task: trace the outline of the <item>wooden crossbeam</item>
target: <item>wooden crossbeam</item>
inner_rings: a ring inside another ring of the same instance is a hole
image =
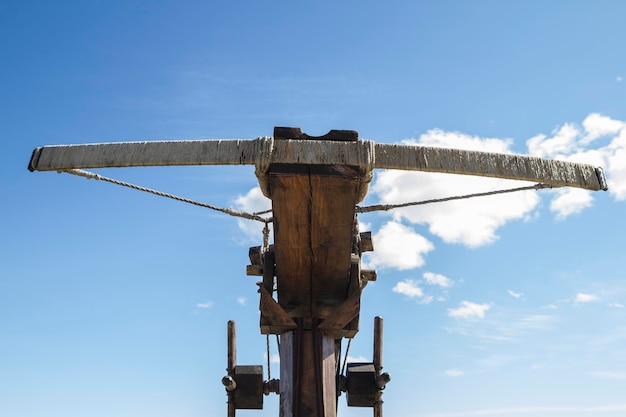
[[[443,148],[377,143],[367,141],[343,142],[312,140],[282,140],[272,141],[270,137],[250,140],[221,140],[130,142],[47,146],[35,149],[29,165],[31,171],[55,171],[82,168],[188,165],[269,165],[269,163],[356,166],[368,171],[373,168],[424,171],[491,177],[544,183],[556,186],[567,186],[593,190],[606,190],[606,181],[602,170],[592,165],[546,159],[522,155],[504,154]],[[369,160],[364,159],[364,155],[369,155]]]

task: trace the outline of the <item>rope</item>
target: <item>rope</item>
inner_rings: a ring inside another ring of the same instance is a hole
[[[266,227],[268,223],[272,222],[272,218],[265,218],[253,213],[249,213],[233,209],[220,207],[177,196],[175,195],[159,191],[110,178],[91,172],[78,169],[70,169],[68,170],[58,171],[84,177],[88,179],[93,179],[103,181],[141,191],[160,196],[206,208],[221,212],[233,216],[265,223]]]
[[[270,357],[270,347],[269,334],[267,334],[266,337],[266,344],[267,364],[267,381],[271,381],[271,376]]]
[[[352,339],[348,339],[348,342],[344,359],[340,375],[345,375],[345,370],[347,362],[349,350]]]
[[[398,204],[362,206],[356,206],[356,213],[367,213],[375,211],[387,211],[393,209],[405,207],[421,205],[451,201],[500,194],[531,190],[538,190],[548,188],[556,188],[557,186],[539,183],[534,185],[530,186],[501,190],[477,193],[458,196],[454,196],[443,198],[426,200],[418,202],[410,202]]]
[[[206,208],[221,212],[232,216],[261,222],[265,224],[263,232],[263,248],[266,250],[269,246],[269,229],[268,224],[274,221],[272,217],[268,218],[262,217],[259,215],[270,213],[272,209],[259,212],[251,213],[233,209],[220,207],[178,196],[110,178],[91,172],[79,169],[70,169],[59,171],[87,178],[103,181],[160,196]],[[559,187],[547,184],[539,183],[534,185],[509,189],[485,192],[427,200],[416,202],[411,202],[396,204],[361,206],[356,206],[355,213],[367,213],[377,211],[386,211],[399,208],[451,201],[479,197],[523,191],[530,190],[536,190]],[[367,159],[368,153],[369,152],[363,152]]]
[[[268,222],[265,222],[265,224],[263,230],[263,240],[262,253],[265,253],[269,248],[269,236],[270,234]]]

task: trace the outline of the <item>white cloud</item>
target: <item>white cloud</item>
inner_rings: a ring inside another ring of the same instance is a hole
[[[416,282],[412,280],[406,280],[399,282],[393,287],[392,291],[398,293],[399,293],[411,298],[420,298],[424,296],[423,290],[419,287],[418,287]]]
[[[389,267],[401,270],[405,270],[422,266],[424,262],[423,256],[427,253],[434,249],[434,245],[428,240],[422,236],[416,233],[412,229],[397,222],[392,221],[385,224],[378,232],[373,234],[373,239],[376,245],[376,251],[365,254],[364,268]]]
[[[241,296],[237,298],[237,303],[243,306],[246,304],[247,298],[242,296]]]
[[[582,124],[586,133],[585,142],[589,142],[603,136],[614,135],[620,132],[625,127],[625,123],[596,113],[592,113],[584,120]]]
[[[556,130],[549,136],[543,134],[535,136],[527,141],[529,151],[532,155],[575,162],[587,163],[604,168],[610,193],[618,200],[626,200],[626,122],[618,120],[596,113],[591,113],[583,121],[580,127],[570,124],[566,124]],[[556,193],[556,199],[562,201],[553,203],[553,208],[562,218],[575,213],[591,205],[591,194],[584,196],[580,192],[577,197],[568,196],[569,202],[563,201],[563,193]]]
[[[557,219],[562,220],[572,214],[578,213],[592,205],[593,198],[590,191],[574,188],[563,188],[555,190],[556,197],[552,201],[550,205],[550,210],[556,213]]]
[[[613,141],[614,147],[607,159],[606,168],[605,172],[607,173],[607,184],[609,188],[609,192],[616,196],[616,200],[626,200],[626,129],[622,134]]]
[[[367,363],[371,362],[371,359],[369,359],[364,356],[354,356],[348,355],[347,360],[348,363],[363,363],[363,362]]]
[[[446,376],[452,377],[454,378],[459,377],[464,375],[464,372],[460,370],[456,369],[449,369],[444,372]]]
[[[234,201],[234,206],[239,210],[251,213],[259,212],[271,209],[271,200],[265,197],[262,193],[259,187],[254,187],[248,191],[245,195],[238,196]],[[262,240],[262,232],[264,224],[260,222],[242,219],[238,219],[238,226],[244,233],[249,240],[258,241]]]
[[[415,224],[428,224],[430,232],[449,243],[459,243],[474,247],[494,242],[497,238],[495,231],[508,221],[526,218],[539,202],[539,197],[535,191],[509,194],[409,207],[394,210],[390,213],[396,221],[405,220]],[[516,181],[470,176],[436,173],[383,170],[377,173],[376,179],[370,190],[385,204],[393,204],[419,201],[517,187],[525,184]],[[404,141],[408,144],[442,147],[448,147],[504,153],[511,153],[509,140],[476,137],[454,132],[444,132],[440,130],[431,130],[420,136],[419,140]]]
[[[596,295],[582,293],[578,293],[576,296],[574,301],[577,303],[585,303],[599,301],[599,299]]]
[[[553,136],[549,138],[543,134],[538,135],[529,139],[527,142],[528,149],[531,155],[546,158],[556,157],[557,155],[569,154],[574,150],[578,149],[576,141],[577,137],[580,135],[580,131],[572,124],[565,124],[560,128],[553,132]]]
[[[523,293],[519,293],[515,292],[512,290],[507,290],[508,294],[515,298],[521,298],[523,295]]]
[[[210,302],[197,303],[196,306],[197,308],[206,309],[211,308],[214,304],[213,302],[209,301]]]
[[[423,276],[426,282],[431,285],[435,285],[446,288],[452,286],[452,281],[448,278],[443,275],[430,272],[424,272]]]
[[[492,152],[503,153],[511,153],[509,148],[512,143],[512,139],[487,138],[483,138],[468,135],[457,132],[448,132],[438,129],[432,129],[427,132],[416,141],[412,139],[403,142],[409,144],[419,145],[443,148],[453,148],[480,151],[488,149]]]
[[[617,76],[616,79],[617,82],[622,82],[623,80],[622,76]]]
[[[618,303],[611,303],[610,302],[609,307],[614,308],[624,308],[624,304]]]
[[[469,318],[473,317],[484,318],[485,312],[489,310],[491,306],[487,304],[478,304],[466,301],[462,301],[459,307],[452,309],[448,309],[448,316],[456,318]]]

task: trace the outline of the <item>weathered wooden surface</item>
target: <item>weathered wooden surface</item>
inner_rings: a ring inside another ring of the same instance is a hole
[[[280,338],[281,342],[280,357],[281,362],[280,375],[280,417],[336,417],[337,396],[336,387],[336,373],[337,365],[335,353],[335,338],[322,335],[314,330],[305,330],[301,329],[282,334]]]
[[[280,381],[279,385],[280,403],[280,417],[293,417],[294,397],[294,374],[295,370],[294,357],[294,336],[297,331],[291,331],[280,335],[280,348],[279,352],[280,360]]]
[[[275,262],[279,303],[291,317],[312,318],[325,318],[333,308],[343,302],[348,295],[349,276],[354,222],[354,212],[359,184],[359,172],[343,167],[273,166],[270,170],[270,185],[273,197]]]
[[[260,303],[259,308],[261,315],[260,321],[261,333],[264,334],[281,334],[287,331],[296,329],[297,325],[273,298],[272,296],[265,287],[261,286],[260,289]]]
[[[227,339],[227,375],[233,380],[235,376],[236,360],[236,322],[232,320],[228,322]],[[235,417],[236,413],[236,410],[233,391],[232,389],[228,391],[228,406],[227,413],[228,417]],[[234,385],[234,389],[236,389],[236,385]]]
[[[382,368],[382,357],[383,335],[383,317],[377,316],[374,323],[374,333],[373,356],[373,362],[377,380],[381,376]],[[373,417],[383,417],[382,398],[382,393],[379,391],[377,395],[377,400],[374,406],[374,410]]]
[[[269,186],[272,194],[275,270],[279,306],[298,324],[298,328],[281,335],[281,417],[335,417],[337,396],[336,387],[336,338],[342,336],[343,327],[358,315],[360,288],[349,298],[351,286],[356,285],[351,279],[353,239],[355,232],[355,207],[361,179],[358,169],[346,166],[322,166],[273,164],[269,168]],[[318,325],[343,306],[347,306],[341,322],[329,320],[330,329],[321,329]],[[358,284],[358,267],[355,276]]]
[[[373,143],[369,141],[339,142],[312,140],[280,140],[274,141],[270,138],[260,138],[252,140],[213,140],[179,141],[128,142],[96,144],[47,146],[35,149],[28,169],[41,171],[86,168],[181,165],[227,165],[250,164],[262,165],[261,171],[271,163],[359,166],[364,174],[374,168],[410,170],[472,175],[538,182],[559,186],[569,186],[593,190],[606,189],[606,183],[601,171],[591,165],[551,160],[527,156],[461,150],[455,149]]]
[[[336,379],[337,367],[336,346],[334,337],[330,336],[320,335],[322,339],[321,356],[322,365],[321,365],[324,417],[336,417],[337,401],[337,384]]]

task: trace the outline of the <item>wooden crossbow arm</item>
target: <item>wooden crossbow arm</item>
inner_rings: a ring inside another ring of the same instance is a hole
[[[607,190],[606,182],[602,169],[591,165],[512,154],[503,154],[443,148],[377,143],[365,140],[346,142],[319,140],[275,140],[269,136],[251,140],[210,140],[131,142],[46,146],[35,149],[28,167],[30,171],[59,171],[84,168],[187,165],[255,165],[260,182],[267,173],[270,163],[325,165],[343,165],[359,167],[366,187],[374,168],[425,171],[490,177],[537,182],[557,186],[567,186],[593,190]],[[268,197],[269,190],[264,191]]]

